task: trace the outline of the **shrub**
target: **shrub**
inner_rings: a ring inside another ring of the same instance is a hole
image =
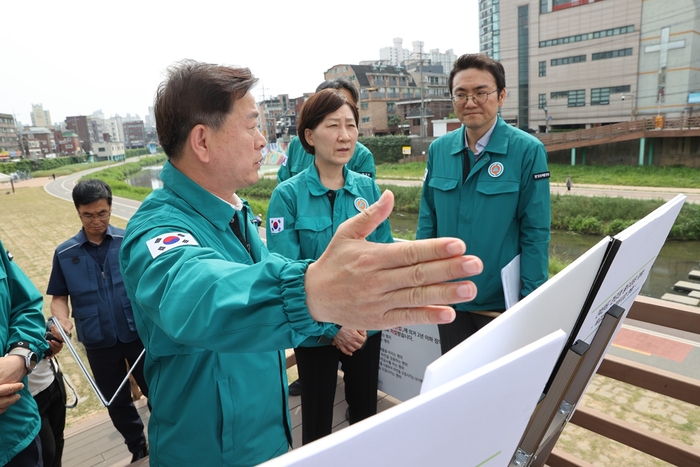
[[[407,136],[397,135],[392,135],[388,136],[361,137],[357,140],[365,145],[372,152],[374,159],[376,165],[386,163],[397,163],[403,156],[402,151],[402,147],[411,145],[410,140]]]

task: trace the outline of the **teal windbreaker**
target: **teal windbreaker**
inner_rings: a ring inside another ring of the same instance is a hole
[[[27,343],[39,359],[43,359],[43,353],[49,348],[44,336],[47,329],[42,311],[43,297],[26,275],[9,258],[1,241],[0,243],[0,349],[1,355],[6,355],[11,345],[21,341]],[[19,391],[20,399],[0,415],[0,465],[4,465],[28,446],[37,436],[41,427],[41,422],[37,405],[30,393],[26,375],[22,381],[24,388]]]
[[[121,268],[128,295],[132,302],[138,331],[146,349],[145,374],[149,387],[152,410],[149,424],[150,466],[252,466],[287,452],[291,439],[284,349],[294,347],[309,337],[332,331],[335,325],[318,323],[312,319],[305,304],[304,275],[309,262],[292,261],[279,255],[269,254],[251,221],[253,217],[246,202],[241,212],[202,188],[168,162],[160,174],[164,187],[151,193],[128,223],[121,251]],[[238,220],[249,252],[228,226],[234,214]]]
[[[467,254],[479,256],[485,267],[481,274],[470,278],[477,286],[477,297],[472,301],[455,306],[458,311],[498,310],[505,308],[501,277],[501,269],[521,253],[521,296],[525,297],[548,279],[548,248],[550,236],[550,191],[546,152],[542,143],[536,138],[507,124],[499,117],[490,139],[476,164],[471,153],[471,169],[465,182],[462,177],[465,146],[465,126],[439,138],[430,145],[421,201],[417,238],[458,237],[467,244]]]

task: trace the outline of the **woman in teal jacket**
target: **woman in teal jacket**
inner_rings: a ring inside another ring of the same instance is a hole
[[[358,114],[357,107],[337,91],[328,89],[314,94],[304,105],[301,111],[298,126],[299,139],[306,152],[315,155],[315,163],[296,176],[278,185],[271,198],[267,214],[267,241],[269,250],[294,259],[318,259],[327,247],[338,226],[344,221],[362,211],[380,198],[380,191],[373,179],[351,172],[345,165],[353,154],[358,134],[357,126]],[[349,422],[354,423],[377,413],[377,386],[381,333],[340,327],[336,328],[334,337],[309,338],[295,350],[300,378],[303,382],[301,393],[302,403],[302,442],[305,444],[331,433],[338,362],[341,362],[344,373],[345,394],[349,407]],[[369,241],[385,243],[393,242],[389,224],[386,220],[368,237]]]
[[[280,183],[300,173],[314,163],[314,156],[306,151],[298,137],[294,137],[291,141],[288,146],[285,158],[277,173],[277,179]],[[346,165],[348,169],[375,179],[376,171],[373,156],[370,150],[360,142],[357,142],[352,156]],[[352,102],[356,108],[359,99],[359,95],[354,85],[349,81],[343,78],[337,78],[332,80],[327,80],[322,83],[316,88],[316,92],[326,89],[335,89],[341,93]]]

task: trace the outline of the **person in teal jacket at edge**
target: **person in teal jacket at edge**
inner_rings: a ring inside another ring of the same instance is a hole
[[[49,346],[45,338],[46,327],[42,311],[43,299],[41,294],[17,265],[12,262],[12,257],[0,241],[0,347],[3,357],[0,357],[0,465],[11,467],[38,467],[43,465],[41,447],[39,436],[41,421],[37,405],[29,390],[26,376],[33,370]]]
[[[284,349],[295,347],[312,336],[334,337],[337,324],[356,329],[381,329],[413,323],[442,323],[454,320],[454,310],[436,303],[454,303],[473,299],[477,292],[470,281],[451,282],[481,272],[480,259],[463,255],[466,247],[460,239],[439,239],[401,244],[377,244],[363,240],[388,216],[394,203],[391,193],[384,193],[378,202],[340,226],[325,253],[317,260],[292,260],[268,252],[253,225],[250,206],[235,193],[257,182],[266,142],[259,130],[259,111],[250,91],[257,81],[248,70],[186,60],[174,65],[157,91],[154,106],[158,136],[168,158],[160,175],[164,186],[149,195],[128,223],[120,253],[122,275],[133,309],[138,332],[146,348],[145,372],[152,409],[149,424],[150,466],[252,466],[287,452],[291,441]]]
[[[430,145],[424,180],[416,238],[421,239],[447,236],[463,238],[467,246],[467,252],[482,258],[485,271],[473,279],[480,292],[474,301],[456,306],[457,318],[453,323],[439,326],[442,354],[446,352],[487,324],[506,309],[500,270],[520,253],[521,298],[528,295],[548,279],[548,248],[550,236],[550,191],[546,152],[542,143],[534,137],[505,123],[497,114],[506,97],[504,68],[500,63],[483,54],[466,54],[456,59],[448,80],[456,115],[462,122],[461,128],[438,138]]]
[[[289,144],[287,150],[286,155],[277,173],[277,178],[278,182],[284,181],[300,173],[308,167],[313,165],[314,157],[305,150],[298,136],[292,139]],[[369,177],[375,180],[376,172],[373,156],[370,150],[360,142],[357,142],[351,158],[347,163],[347,168],[353,171]],[[338,78],[331,80],[327,80],[322,83],[316,88],[316,92],[326,89],[335,89],[343,94],[357,107],[359,100],[359,95],[357,90],[351,82],[343,78]]]
[[[266,237],[269,250],[292,259],[318,259],[326,248],[339,225],[347,219],[366,209],[380,198],[379,188],[372,179],[352,172],[345,166],[353,153],[358,134],[359,113],[354,103],[335,90],[327,89],[316,93],[302,106],[298,121],[299,139],[305,150],[315,158],[315,162],[295,177],[278,185],[272,194],[267,213]],[[302,425],[302,443],[307,444],[331,433],[338,365],[342,363],[349,420],[352,424],[376,414],[378,375],[381,333],[376,331],[357,330],[344,326],[334,330],[335,336],[331,339],[308,338],[295,350],[297,366],[303,385],[301,389]],[[366,238],[371,242],[392,243],[393,239],[388,219]]]

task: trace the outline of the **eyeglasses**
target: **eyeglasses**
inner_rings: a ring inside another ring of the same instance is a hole
[[[79,216],[82,220],[87,222],[91,222],[96,219],[102,221],[109,219],[110,215],[111,215],[111,211],[103,211],[96,214],[86,213],[79,213]]]
[[[482,105],[486,103],[489,95],[498,91],[498,89],[488,92],[477,92],[471,95],[460,93],[456,94],[452,96],[452,100],[455,104],[462,105],[466,105],[470,97],[476,105]]]

